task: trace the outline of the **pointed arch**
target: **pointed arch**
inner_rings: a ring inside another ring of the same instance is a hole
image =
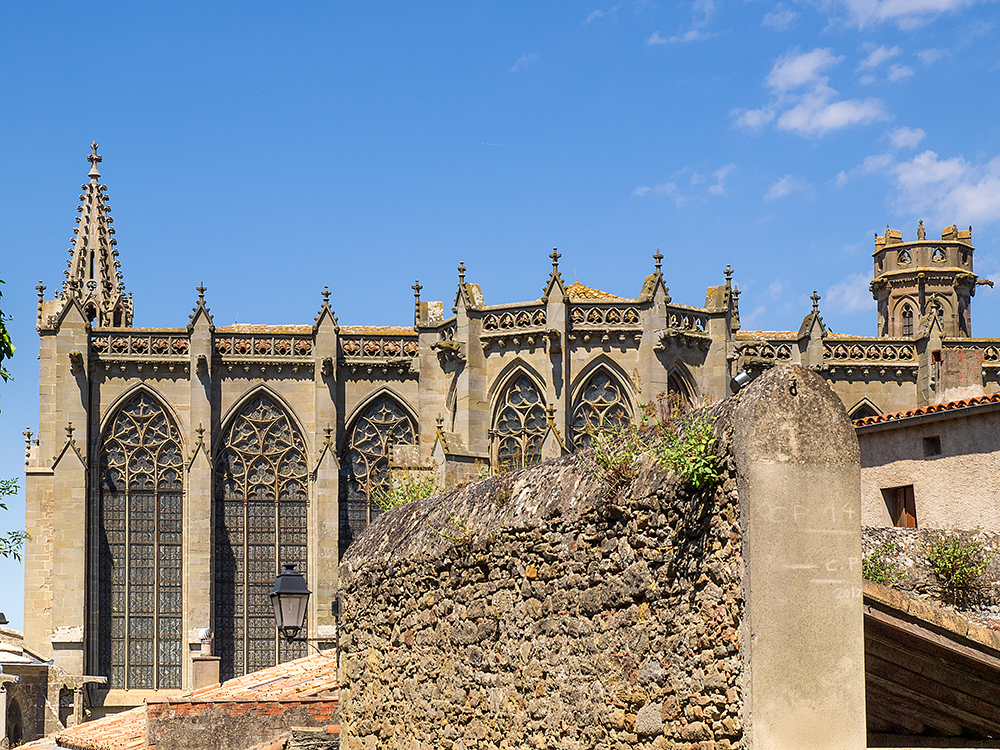
[[[293,407],[286,398],[271,387],[266,383],[258,383],[247,389],[233,404],[221,420],[221,424],[229,426],[245,406],[258,395],[264,395],[274,404],[276,408],[280,409],[290,421],[292,428],[304,439],[308,433]],[[218,453],[218,449],[222,442],[225,430],[215,438],[215,453]]]
[[[494,384],[503,383],[492,394],[493,401],[491,438],[491,459],[494,465],[503,468],[519,468],[541,462],[541,449],[547,427],[546,406],[543,387],[540,379],[532,376],[530,370],[522,364],[512,363],[513,367],[505,368],[506,376],[502,381],[499,377]]]
[[[502,368],[491,384],[486,397],[495,409],[501,390],[507,386],[516,373],[520,372],[530,378],[543,393],[545,389],[545,380],[536,369],[522,358],[517,357]]]
[[[96,595],[99,673],[107,675],[110,687],[122,689],[160,689],[181,687],[182,633],[182,597],[183,455],[178,427],[162,401],[144,386],[123,394],[105,421],[98,458],[99,471],[97,520],[98,574],[99,587]]]
[[[700,400],[695,380],[686,366],[679,362],[675,362],[669,369],[667,381],[667,394],[676,394],[690,407],[696,406]]]
[[[569,433],[574,447],[579,449],[589,445],[591,434],[597,429],[607,426],[615,427],[627,425],[633,421],[635,412],[629,380],[615,363],[605,359],[603,355],[587,365],[575,381],[573,407]]]
[[[305,654],[305,644],[279,642],[268,595],[281,564],[296,563],[300,572],[307,573],[307,517],[308,475],[304,435],[292,414],[270,389],[260,385],[244,396],[232,410],[218,441],[215,458],[215,628],[221,680],[238,676]]]
[[[853,420],[876,416],[883,413],[869,398],[863,398],[848,410],[849,418]]]
[[[340,549],[342,555],[357,536],[382,512],[373,496],[378,490],[387,488],[390,482],[389,472],[393,448],[398,445],[416,445],[419,437],[419,421],[412,409],[402,397],[385,386],[374,392],[355,409],[348,423],[341,449]]]
[[[892,321],[892,335],[899,337],[912,336],[915,329],[914,323],[916,315],[916,311],[919,307],[916,300],[909,296],[903,296],[894,302],[890,311],[889,316]]]

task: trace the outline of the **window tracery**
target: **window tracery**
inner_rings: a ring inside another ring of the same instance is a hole
[[[501,394],[492,431],[492,453],[497,466],[506,469],[519,468],[540,462],[542,441],[545,435],[547,423],[544,399],[534,382],[525,374],[514,378]]]
[[[590,376],[578,396],[573,412],[571,425],[573,445],[578,448],[589,446],[591,435],[599,428],[625,426],[631,422],[631,412],[622,392],[622,386],[604,370],[598,370]]]
[[[355,420],[346,437],[342,463],[345,493],[341,506],[340,535],[341,553],[380,513],[380,507],[372,502],[372,491],[388,486],[390,461],[394,445],[415,445],[418,432],[414,421],[397,401],[388,395],[381,395],[368,405]]]
[[[298,571],[307,572],[307,471],[304,440],[286,412],[263,392],[248,400],[225,430],[216,461],[216,516],[215,577],[216,639],[221,679],[243,675],[305,654],[305,644],[279,641],[268,596],[281,563],[296,563]]]
[[[106,431],[100,451],[98,628],[100,632],[98,657],[101,674],[108,675],[109,687],[133,689],[179,688],[181,684],[182,632],[182,456],[177,428],[159,403],[145,392],[139,392],[121,408]]]
[[[903,306],[901,317],[902,323],[902,336],[913,336],[913,311],[911,306],[908,303]]]
[[[693,399],[683,379],[678,373],[674,372],[669,375],[667,383],[667,390],[668,394],[675,394],[683,400],[683,402],[689,406],[693,404]]]

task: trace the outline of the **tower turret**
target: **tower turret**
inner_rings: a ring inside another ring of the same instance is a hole
[[[902,337],[917,336],[936,318],[943,336],[954,338],[971,337],[971,299],[978,284],[993,284],[986,280],[979,280],[973,270],[974,248],[971,243],[971,225],[966,232],[953,225],[944,229],[940,240],[927,239],[922,220],[918,227],[916,241],[904,242],[900,231],[887,228],[885,235],[875,237],[874,277],[869,287],[878,305],[878,336],[883,337]]]
[[[72,246],[69,250],[70,257],[63,285],[63,301],[75,297],[81,304],[87,318],[93,326],[131,327],[133,308],[131,296],[125,293],[116,244],[106,185],[101,184],[98,166],[103,157],[97,153],[98,145],[95,140],[91,145],[92,152],[87,158],[91,165],[88,182],[81,185],[80,202]]]

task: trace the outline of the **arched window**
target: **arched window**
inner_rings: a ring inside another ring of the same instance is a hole
[[[870,403],[863,401],[850,412],[850,419],[855,420],[877,416],[880,414]]]
[[[23,719],[22,712],[17,699],[8,697],[6,713],[6,733],[7,747],[16,747],[22,744],[24,739]]]
[[[911,306],[907,303],[903,306],[901,318],[902,320],[902,336],[913,336],[913,311]]]
[[[676,394],[675,397],[680,399],[685,405],[690,406],[693,404],[693,399],[683,378],[676,371],[669,375],[667,382],[667,390],[668,394]]]
[[[623,426],[631,423],[631,412],[622,391],[620,383],[605,371],[599,369],[590,376],[581,390],[574,406],[571,425],[573,445],[578,448],[586,447],[590,441],[590,437],[598,428]]]
[[[220,676],[223,680],[258,670],[306,654],[305,643],[279,641],[269,594],[281,564],[296,563],[298,572],[307,573],[307,471],[303,438],[286,413],[265,393],[254,395],[242,406],[223,433],[216,462],[215,547],[215,641],[220,662]]]
[[[544,399],[536,385],[527,375],[522,374],[513,378],[501,393],[497,404],[491,437],[493,458],[496,466],[507,469],[524,467],[540,462],[542,442],[545,435],[547,423]]]
[[[392,449],[394,445],[412,445],[416,443],[417,430],[415,422],[395,399],[388,395],[381,395],[365,407],[352,424],[345,439],[341,471],[344,475],[340,522],[340,538],[341,554],[380,512],[380,507],[372,502],[372,491],[386,487],[390,481],[389,472]]]
[[[182,458],[177,428],[161,405],[149,393],[139,392],[123,405],[105,431],[100,454],[98,615],[99,673],[108,677],[108,687],[131,689],[180,688],[182,649]]]

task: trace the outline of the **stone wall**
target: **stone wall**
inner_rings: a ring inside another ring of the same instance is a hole
[[[446,495],[416,502],[383,515],[350,549],[340,567],[345,609],[340,641],[344,674],[341,713],[348,748],[638,747],[727,748],[741,745],[741,666],[738,631],[742,613],[738,498],[731,461],[718,491],[702,498],[645,461],[632,487],[616,495],[596,480],[586,454],[565,457],[517,474],[483,480]]]

